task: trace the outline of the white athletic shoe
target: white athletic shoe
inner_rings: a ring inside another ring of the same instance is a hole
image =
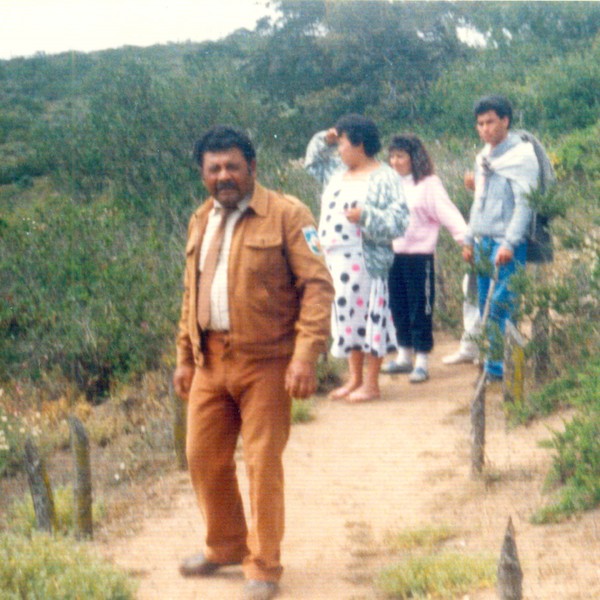
[[[461,350],[442,358],[443,364],[448,365],[453,365],[467,363],[476,363],[478,360],[478,355],[474,353],[468,353]]]
[[[427,369],[420,367],[416,367],[411,373],[408,380],[412,383],[421,383],[426,381],[429,379],[429,375]]]

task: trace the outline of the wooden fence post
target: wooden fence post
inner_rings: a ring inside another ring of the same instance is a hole
[[[515,538],[515,532],[511,517],[509,517],[497,570],[497,577],[498,593],[501,600],[522,600],[522,583],[523,575],[519,560]]]
[[[486,373],[482,370],[476,384],[476,388],[471,407],[471,476],[475,478],[481,475],[484,465],[485,443],[485,399]]]
[[[78,539],[93,537],[92,494],[92,479],[88,435],[81,421],[71,414],[68,419],[70,430],[70,437],[71,449],[74,461],[75,474],[74,495],[74,516],[75,534]]]
[[[187,403],[180,399],[174,392],[172,384],[169,384],[169,393],[173,414],[173,439],[178,468],[182,471],[187,471],[186,444],[187,410]]]
[[[545,307],[539,307],[532,322],[532,327],[533,357],[532,356],[534,380],[537,384],[541,384],[547,380],[551,368],[550,355],[550,322],[549,309],[546,305]]]
[[[503,397],[505,402],[511,402],[517,404],[522,404],[524,400],[525,360],[524,340],[512,322],[507,319],[505,332],[504,351]]]
[[[550,347],[550,333],[551,323],[548,305],[540,305],[532,321],[532,331],[531,335],[533,350],[532,362],[533,364],[533,373],[536,384],[541,384],[546,381],[551,370]],[[552,266],[551,263],[536,263],[532,265],[532,276],[537,286],[544,286],[549,281]]]
[[[475,478],[480,476],[483,470],[485,457],[485,429],[486,425],[485,404],[485,399],[487,376],[482,363],[479,377],[476,383],[476,388],[473,400],[471,406],[471,477]],[[481,331],[485,333],[488,318],[490,313],[492,299],[495,289],[498,277],[498,267],[495,267],[490,283],[481,319]]]
[[[49,479],[44,462],[40,455],[37,447],[29,436],[25,442],[25,466],[36,519],[37,529],[51,533],[56,529],[56,521],[53,494]]]

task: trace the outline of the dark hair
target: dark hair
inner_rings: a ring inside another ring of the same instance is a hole
[[[255,160],[256,154],[254,147],[249,137],[243,132],[232,127],[227,126],[217,125],[208,130],[204,134],[194,145],[193,156],[195,162],[202,168],[203,159],[205,152],[217,152],[226,151],[235,148],[240,150],[248,164]]]
[[[417,136],[410,134],[399,135],[394,136],[389,145],[388,150],[389,154],[395,150],[402,150],[408,153],[410,157],[412,174],[415,183],[434,173],[434,165],[422,142]]]
[[[381,144],[377,127],[371,119],[357,114],[349,114],[340,118],[334,126],[339,136],[344,132],[353,146],[357,146],[363,144],[364,151],[367,156],[372,157],[381,149]]]
[[[509,121],[509,128],[512,123],[513,112],[511,103],[506,97],[499,95],[491,95],[480,98],[474,105],[474,111],[475,117],[490,111],[496,112],[497,116],[500,118],[508,117]]]

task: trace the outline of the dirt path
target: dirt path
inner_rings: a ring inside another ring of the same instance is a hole
[[[529,524],[530,515],[543,501],[540,490],[551,457],[537,443],[549,437],[548,427],[561,428],[561,418],[527,428],[507,431],[502,413],[499,386],[487,389],[488,421],[486,457],[489,474],[485,481],[472,481],[469,475],[469,407],[476,370],[472,365],[445,367],[439,358],[455,348],[456,343],[439,335],[430,366],[431,380],[423,385],[410,385],[405,376],[382,376],[383,400],[358,406],[324,400],[317,404],[315,421],[295,426],[285,455],[286,477],[287,527],[282,551],[285,570],[281,585],[280,600],[357,600],[377,597],[371,581],[378,568],[393,559],[385,554],[383,539],[387,532],[431,524],[447,524],[461,532],[453,544],[465,551],[483,551],[498,555],[508,517],[512,515],[524,577],[524,598],[551,600],[600,598],[600,511],[565,524],[541,527]],[[101,544],[103,552],[140,579],[139,596],[140,600],[226,600],[238,598],[243,582],[240,568],[227,568],[211,579],[184,580],[178,574],[179,559],[200,549],[204,529],[186,474],[167,476],[158,486],[162,507],[140,507],[141,529],[137,534]],[[471,600],[497,598],[493,589],[468,595]]]

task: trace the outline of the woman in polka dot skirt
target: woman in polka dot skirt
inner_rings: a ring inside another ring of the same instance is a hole
[[[336,293],[332,315],[332,354],[337,357],[348,357],[349,377],[346,383],[332,392],[329,397],[355,402],[377,399],[380,395],[378,379],[381,363],[385,355],[396,350],[396,338],[388,301],[388,273],[393,261],[392,240],[404,233],[408,223],[408,211],[400,179],[395,171],[374,157],[381,147],[378,131],[373,121],[359,115],[347,115],[339,120],[327,137],[336,139],[342,168],[332,175],[323,191],[319,227],[319,239],[333,279]]]

